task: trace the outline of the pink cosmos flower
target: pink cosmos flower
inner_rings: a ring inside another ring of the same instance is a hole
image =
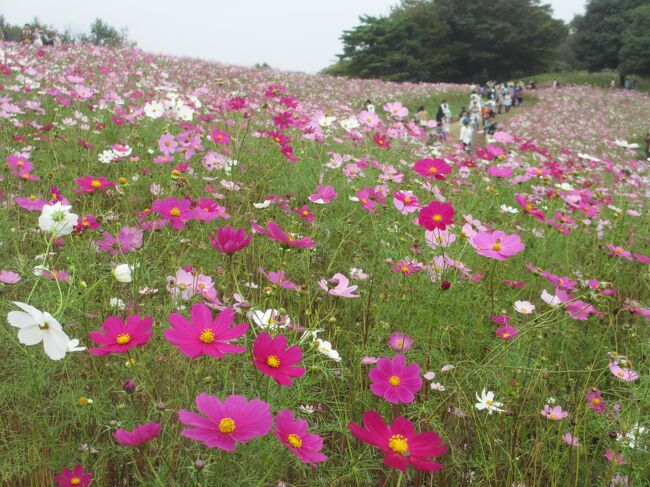
[[[201,197],[199,201],[192,210],[192,219],[199,221],[208,222],[218,218],[222,218],[226,219],[231,217],[226,211],[226,207],[220,205],[210,198]]]
[[[319,281],[320,287],[329,294],[336,296],[347,298],[356,298],[361,297],[357,294],[353,294],[358,287],[357,285],[349,286],[349,280],[345,275],[338,273],[328,280],[323,279]],[[329,284],[334,285],[334,287],[330,289]]]
[[[400,213],[404,215],[412,213],[419,209],[419,201],[417,197],[413,193],[406,191],[404,192],[400,191],[396,191],[393,195],[393,203],[396,208]]]
[[[210,233],[208,233],[211,245],[220,252],[226,254],[234,253],[248,246],[253,239],[253,235],[247,235],[244,229],[235,229],[229,226],[219,228],[216,233],[216,238]]]
[[[101,346],[97,348],[92,348],[88,350],[91,355],[102,356],[112,353],[123,353],[135,347],[144,346],[152,336],[152,328],[153,320],[151,316],[147,316],[142,318],[136,315],[129,315],[125,322],[120,318],[116,316],[109,316],[102,324],[103,331],[93,331],[88,333],[91,340]]]
[[[163,220],[171,225],[173,229],[181,230],[184,228],[186,223],[192,220],[193,216],[193,212],[190,208],[192,202],[188,199],[179,200],[175,197],[171,196],[163,200],[158,200],[154,201],[151,207],[152,211],[157,212]]]
[[[283,444],[303,462],[313,466],[317,463],[322,462],[328,458],[320,452],[323,446],[323,439],[318,435],[308,433],[308,425],[307,421],[300,419],[295,419],[293,413],[287,409],[282,409],[276,416],[274,434]]]
[[[75,181],[80,188],[78,192],[85,193],[89,193],[107,189],[116,185],[116,183],[108,181],[105,177],[94,177],[89,175],[81,178],[76,179]]]
[[[478,254],[500,261],[504,261],[522,251],[526,247],[520,238],[517,234],[508,235],[501,231],[488,232],[480,231],[472,238],[470,242]]]
[[[175,152],[179,144],[178,143],[173,135],[169,133],[166,133],[161,135],[158,142],[159,146],[159,150],[166,156],[170,154]]]
[[[202,355],[207,355],[219,358],[224,358],[225,354],[233,354],[245,352],[247,348],[230,343],[246,334],[249,324],[241,323],[233,327],[234,313],[232,309],[227,308],[219,313],[217,317],[213,319],[210,309],[204,303],[195,303],[191,310],[191,321],[177,313],[171,313],[168,318],[171,324],[170,328],[166,329],[163,333],[168,342],[172,343],[185,355],[191,358],[195,358]]]
[[[402,103],[398,102],[390,102],[385,104],[383,108],[387,112],[392,116],[398,119],[402,119],[407,116],[409,112],[408,108],[403,105]]]
[[[424,266],[415,260],[400,259],[402,260],[394,263],[393,267],[390,272],[402,272],[403,276],[407,276],[411,274],[421,272],[424,268]]]
[[[509,134],[506,132],[501,131],[497,131],[494,135],[494,140],[499,143],[505,144],[509,144],[513,142],[514,142],[514,138]]]
[[[286,348],[288,342],[286,337],[282,335],[278,335],[273,337],[267,332],[263,332],[257,336],[253,346],[253,353],[254,359],[253,363],[262,373],[271,377],[279,384],[285,386],[289,386],[293,385],[293,379],[300,377],[305,374],[306,370],[305,368],[293,366],[302,359],[302,350],[296,345]]]
[[[58,476],[54,477],[56,483],[56,487],[87,487],[93,482],[93,473],[89,471],[87,473],[82,466],[77,465],[72,470],[64,468]]]
[[[556,406],[552,407],[548,404],[546,404],[540,414],[548,419],[555,421],[559,421],[569,416],[568,412],[563,410],[561,406]]]
[[[392,359],[386,358],[382,358],[377,361],[376,367],[369,371],[369,376],[372,383],[370,387],[372,392],[376,395],[383,398],[392,404],[405,403],[410,403],[414,401],[416,392],[420,391],[422,384],[422,380],[420,376],[420,367],[416,362],[406,366],[406,357],[402,354],[398,354]]]
[[[516,193],[515,198],[518,204],[523,208],[526,213],[528,213],[537,219],[543,222],[546,218],[545,214],[540,210],[538,210],[534,203],[528,201],[525,196]]]
[[[97,220],[95,215],[82,215],[78,220],[78,222],[74,229],[75,232],[82,232],[88,230],[93,230],[98,229],[101,225]]]
[[[562,440],[566,443],[575,448],[577,448],[581,446],[579,439],[575,437],[569,433],[566,433],[562,435]]]
[[[391,334],[388,340],[388,345],[391,349],[399,351],[408,351],[411,347],[414,342],[413,338],[401,332],[396,332]]]
[[[315,193],[309,196],[309,200],[314,203],[321,204],[327,204],[338,197],[338,195],[332,186],[327,186],[318,184],[317,188]]]
[[[376,210],[377,204],[383,204],[386,200],[385,196],[379,191],[377,191],[371,187],[365,186],[364,188],[356,193],[356,195],[363,207],[367,210],[372,213]]]
[[[125,226],[120,231],[116,237],[114,237],[108,232],[104,232],[102,235],[102,240],[95,242],[99,249],[108,252],[113,255],[117,255],[121,253],[127,253],[139,248],[142,247],[143,239],[143,233],[138,228]]]
[[[447,226],[453,224],[454,210],[451,204],[447,203],[442,203],[438,201],[434,201],[421,209],[419,215],[418,224],[428,230],[440,229],[441,230],[446,230]]]
[[[286,246],[304,248],[310,249],[315,247],[316,243],[309,237],[305,237],[300,239],[297,239],[287,233],[276,223],[273,220],[269,220],[267,224],[267,230],[260,226],[254,221],[251,224],[254,231],[266,236],[271,239],[279,242]]]
[[[437,158],[426,158],[418,160],[412,168],[419,174],[425,177],[440,180],[446,180],[445,176],[451,173],[451,168],[443,159]]]
[[[497,329],[495,332],[498,337],[504,340],[509,340],[513,338],[517,335],[519,331],[516,327],[506,324]]]
[[[602,394],[599,390],[595,389],[588,390],[586,395],[587,399],[587,406],[593,411],[604,417],[604,412],[607,406],[607,402],[602,400]]]
[[[18,274],[12,271],[6,270],[1,270],[0,273],[0,283],[7,284],[15,284],[21,280],[21,276]]]
[[[277,285],[285,289],[296,291],[300,291],[300,286],[294,283],[290,280],[285,277],[285,271],[272,271],[266,272],[261,266],[257,271],[265,276],[268,280]]]
[[[507,167],[497,166],[491,166],[487,168],[487,175],[498,178],[509,178],[512,174],[512,169]]]
[[[430,459],[442,456],[448,449],[447,445],[442,444],[442,439],[434,432],[415,433],[412,422],[401,416],[396,418],[391,425],[386,424],[377,411],[366,411],[363,416],[363,427],[352,422],[347,425],[353,436],[370,445],[379,448],[384,454],[384,461],[385,465],[405,472],[410,465],[417,469],[433,472],[441,469],[445,466]]]
[[[373,112],[367,111],[365,110],[360,113],[358,118],[360,123],[366,126],[371,127],[375,127],[380,124],[380,120],[378,116]]]
[[[140,446],[150,441],[159,435],[161,428],[160,424],[153,422],[143,424],[136,427],[130,432],[124,429],[120,428],[115,432],[113,434],[114,439],[120,444],[124,446],[131,446],[135,447]]]
[[[630,369],[622,367],[616,362],[609,362],[609,368],[610,372],[618,379],[627,382],[635,381],[640,378],[639,374]]]
[[[633,260],[632,253],[629,251],[619,246],[615,246],[611,243],[606,246],[612,251],[608,253],[608,256],[616,256],[624,258],[630,261]]]
[[[185,425],[190,426],[181,431],[182,436],[201,442],[206,446],[212,448],[216,447],[226,451],[234,451],[237,443],[245,443],[255,438],[266,435],[272,427],[273,419],[269,404],[256,398],[249,401],[242,395],[230,395],[222,402],[217,397],[202,392],[196,398],[196,405],[198,409],[204,416],[185,410],[179,410],[179,420]]]
[[[23,154],[15,153],[6,157],[6,161],[9,168],[21,171],[29,172],[33,169],[33,165],[28,158],[28,154]]]
[[[310,211],[308,205],[302,205],[302,207],[297,207],[293,209],[294,210],[292,211],[305,220],[311,222],[313,222],[315,219],[314,213]]]
[[[223,131],[217,128],[213,129],[210,134],[215,144],[222,145],[226,145],[231,143],[230,137],[226,131]]]
[[[612,463],[616,465],[622,465],[627,463],[625,458],[622,454],[618,454],[610,450],[606,450],[604,454],[605,457]]]
[[[66,272],[53,269],[44,269],[41,274],[44,278],[55,281],[64,282],[70,280],[70,275]]]
[[[391,144],[390,140],[388,139],[387,135],[383,134],[375,133],[375,134],[373,139],[376,146],[383,148],[390,148]]]

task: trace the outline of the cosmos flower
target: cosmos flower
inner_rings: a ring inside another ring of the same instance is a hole
[[[478,231],[472,238],[470,242],[478,254],[500,261],[505,261],[510,257],[524,250],[525,246],[520,237],[516,234],[508,235],[501,231],[488,232]]]
[[[39,217],[39,225],[40,229],[46,232],[51,233],[53,237],[58,237],[68,235],[72,232],[77,224],[78,219],[78,215],[70,212],[72,206],[64,205],[59,201],[52,205],[46,204],[43,206],[41,215]]]
[[[216,237],[209,233],[208,233],[212,247],[224,254],[230,254],[241,250],[249,245],[253,238],[253,235],[247,235],[244,229],[235,229],[229,226],[219,228],[216,233]]]
[[[327,204],[338,197],[338,195],[332,186],[328,186],[320,184],[317,187],[317,188],[315,193],[309,196],[309,200],[314,203],[321,204]]]
[[[267,230],[260,226],[254,221],[251,224],[254,231],[263,235],[271,239],[279,242],[286,246],[291,247],[305,248],[309,249],[313,248],[317,245],[310,237],[306,237],[298,239],[287,233],[276,223],[271,219],[267,224]]]
[[[447,203],[442,203],[438,201],[435,201],[420,209],[418,221],[418,224],[426,229],[431,231],[435,229],[446,230],[447,226],[453,224],[454,210],[451,204]]]
[[[558,421],[568,417],[569,413],[566,411],[562,410],[561,406],[554,406],[552,407],[548,404],[546,404],[540,414],[546,418],[554,421]]]
[[[351,422],[347,425],[353,436],[370,445],[379,448],[384,454],[383,458],[385,465],[405,472],[410,465],[417,469],[432,472],[442,469],[444,465],[436,462],[431,459],[443,456],[448,447],[442,443],[442,439],[434,432],[417,433],[408,419],[400,416],[395,419],[392,424],[386,424],[377,411],[368,411],[363,414],[363,426]]]
[[[357,294],[352,294],[358,289],[357,285],[349,286],[349,279],[341,273],[338,273],[328,280],[323,279],[319,281],[319,286],[326,292],[331,295],[346,298],[357,298],[361,296]],[[335,287],[330,287],[331,284]]]
[[[369,371],[369,376],[372,382],[370,388],[373,393],[393,404],[404,403],[410,403],[414,401],[415,395],[421,388],[422,384],[422,380],[420,376],[420,366],[416,363],[406,365],[406,357],[402,354],[398,354],[392,359],[386,358],[382,358],[377,361],[376,367]]]
[[[20,302],[12,302],[23,311],[12,311],[8,313],[7,318],[9,324],[19,329],[18,336],[20,343],[30,346],[43,342],[45,353],[53,360],[59,360],[65,357],[70,340],[63,330],[61,325],[52,315],[47,312],[43,312],[30,305]]]
[[[480,398],[477,392],[476,394],[476,398],[479,402],[475,404],[476,409],[481,410],[487,410],[490,415],[494,412],[505,412],[501,408],[504,404],[494,400],[495,396],[493,391],[488,391],[484,388],[482,391]]]
[[[398,351],[407,351],[410,349],[414,342],[413,338],[401,332],[396,332],[391,334],[388,340],[388,346],[392,349]]]
[[[253,345],[253,363],[262,373],[271,377],[279,384],[285,386],[289,386],[293,385],[293,379],[300,377],[305,374],[305,368],[295,366],[302,358],[302,352],[299,346],[293,345],[287,348],[287,338],[282,335],[277,335],[273,337],[267,332],[263,332],[258,335]]]
[[[103,331],[93,331],[88,334],[91,340],[101,346],[97,348],[88,349],[90,354],[98,356],[102,356],[112,353],[124,353],[135,347],[140,347],[145,345],[152,337],[152,328],[153,320],[151,316],[141,318],[136,315],[129,315],[125,321],[116,316],[109,316],[102,324]]]
[[[209,448],[218,448],[229,452],[235,450],[237,443],[245,443],[255,438],[266,435],[272,427],[273,419],[269,404],[256,398],[249,401],[242,395],[230,395],[223,402],[217,397],[202,392],[196,398],[196,406],[202,415],[186,410],[179,410],[179,416],[180,422],[188,427],[181,431],[182,436],[201,442]]]
[[[445,180],[447,175],[451,173],[451,168],[443,159],[437,158],[426,158],[418,160],[412,168],[419,174],[427,178],[441,180]]]
[[[67,468],[63,469],[60,474],[54,477],[56,483],[56,487],[89,487],[93,480],[93,473],[85,470],[82,466],[78,465],[71,470]]]
[[[327,460],[326,456],[320,452],[323,446],[323,440],[319,435],[308,433],[308,425],[307,421],[300,419],[295,419],[293,413],[287,409],[283,409],[277,413],[275,421],[276,425],[274,431],[274,435],[293,453],[304,463],[315,466],[315,464]]]
[[[140,446],[150,441],[159,435],[161,428],[160,424],[153,422],[143,424],[136,427],[131,431],[128,431],[122,428],[118,428],[113,434],[114,439],[120,444],[124,446],[131,446],[135,447]]]

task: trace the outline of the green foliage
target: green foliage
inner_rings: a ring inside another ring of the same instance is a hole
[[[634,10],[632,23],[626,31],[623,37],[623,46],[619,54],[621,61],[621,70],[626,73],[632,73],[649,76],[650,74],[650,32],[649,28],[650,24],[650,3],[639,7]]]
[[[585,15],[576,17],[571,25],[575,28],[576,52],[589,71],[597,71],[605,69],[618,69],[622,77],[629,72],[643,75],[643,71],[636,72],[635,69],[643,69],[644,62],[640,58],[648,53],[647,49],[636,52],[644,46],[648,46],[647,35],[648,18],[646,10],[640,7],[650,5],[649,0],[590,0],[587,6]]]
[[[338,64],[328,70],[329,74],[339,74],[364,78],[379,78],[396,81],[465,81],[473,79],[504,79],[546,69],[567,34],[567,29],[563,22],[552,18],[550,8],[532,0],[410,0],[404,2],[387,17],[362,16],[360,25],[342,34],[344,49]]]
[[[96,45],[107,46],[120,46],[129,44],[128,37],[128,32],[126,28],[123,28],[119,30],[105,22],[101,19],[97,18],[90,27],[90,35],[83,39]]]

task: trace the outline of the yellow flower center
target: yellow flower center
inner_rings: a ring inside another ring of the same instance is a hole
[[[39,329],[43,330],[47,330],[49,327],[48,323],[44,322],[39,324]]]
[[[492,250],[497,251],[503,250],[501,249],[503,248],[501,244],[501,243],[497,242],[492,245]]]
[[[81,484],[81,479],[78,477],[72,477],[70,480],[70,484],[73,485],[77,485]]]
[[[397,376],[391,376],[388,381],[391,386],[396,387],[400,385],[401,381],[399,377]]]
[[[170,215],[175,216],[173,217],[178,217],[180,214],[180,209],[176,207],[173,207],[170,211]]]
[[[278,368],[280,365],[280,361],[277,356],[273,355],[269,355],[266,361],[268,366],[272,367],[273,368]]]
[[[592,400],[592,404],[595,406],[599,405],[601,401],[599,398],[595,398]]]
[[[365,198],[363,198],[362,197],[361,202],[365,204],[366,203],[369,201]]]
[[[116,336],[116,343],[120,344],[121,345],[129,343],[131,340],[130,334],[126,333],[122,333]]]
[[[306,210],[305,209],[302,213],[302,215],[306,217],[307,216],[309,215],[309,212]]]
[[[233,419],[228,417],[224,417],[226,418],[221,419],[218,426],[220,432],[227,434],[232,433],[236,429],[235,427],[235,423]]]
[[[287,438],[287,442],[294,448],[299,448],[302,446],[302,442],[301,438],[297,435],[292,433]]]
[[[389,439],[389,443],[388,445],[391,450],[397,453],[404,455],[408,453],[408,440],[402,435],[392,435]]]
[[[398,340],[396,343],[397,346],[401,348],[405,347],[404,346],[404,340]]]
[[[505,332],[505,333],[502,334],[502,337],[505,338],[509,338],[511,336],[510,333]]]
[[[203,329],[201,333],[199,338],[202,343],[209,344],[213,343],[215,339],[215,336],[213,330],[209,328],[205,328],[207,329]]]
[[[527,211],[531,211],[535,209],[535,205],[531,203],[527,203],[529,204],[526,204],[525,208]]]
[[[619,254],[623,252],[623,249],[620,247],[616,247],[615,250],[615,252]]]
[[[432,219],[435,221],[439,221],[438,222],[442,220],[442,216],[439,214],[435,214],[437,215],[433,215]]]
[[[401,270],[403,273],[407,273],[409,271],[409,267],[405,265],[401,267]]]
[[[618,376],[622,377],[626,376],[625,375],[624,371],[619,371],[618,374]]]
[[[411,197],[407,197],[404,199],[405,203],[410,204],[412,200],[412,198]]]
[[[30,194],[29,199],[33,201],[36,200],[36,196],[35,195],[31,195]]]
[[[558,417],[555,413],[551,413],[549,417],[554,420],[558,418]]]
[[[171,174],[174,175],[179,175],[180,173],[181,172],[177,169],[175,169],[171,171]]]
[[[18,166],[20,167],[24,165],[24,162],[22,161],[18,161],[17,163],[17,167]]]
[[[486,403],[487,406],[492,406],[493,402],[493,400],[487,400]]]
[[[94,188],[100,188],[102,185],[101,181],[95,179],[91,181],[91,186]]]
[[[435,174],[437,171],[438,170],[434,167],[430,167],[428,171],[430,175],[431,174]]]

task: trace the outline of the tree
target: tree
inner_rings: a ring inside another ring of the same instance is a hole
[[[567,27],[563,22],[552,18],[550,7],[539,4],[539,0],[405,0],[386,17],[361,17],[361,24],[342,34],[344,48],[338,63],[326,72],[333,74],[340,74],[365,78],[377,77],[397,81],[463,81],[485,79],[503,79],[541,70],[548,65],[556,49],[567,35]]]
[[[84,37],[83,39],[95,45],[104,46],[121,46],[128,43],[128,32],[126,28],[119,30],[98,18],[90,26],[90,34],[88,37]]]
[[[575,30],[576,54],[591,72],[607,69],[618,70],[622,80],[626,74],[625,66],[620,56],[623,51],[625,34],[629,26],[633,23],[636,9],[644,5],[650,5],[650,0],[589,0],[586,6],[586,10],[584,16],[578,16],[571,22]],[[648,24],[644,24],[646,31]]]
[[[622,47],[619,53],[619,59],[621,63],[621,72],[646,76],[650,76],[650,4],[643,5],[634,10],[632,16],[632,22],[625,32],[622,41]]]

